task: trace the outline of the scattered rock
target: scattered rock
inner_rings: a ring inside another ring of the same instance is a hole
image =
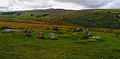
[[[93,36],[88,38],[92,39],[101,39],[101,37],[99,36]]]
[[[51,32],[53,33],[50,33],[50,37],[48,37],[52,40],[58,40],[58,39],[55,32]]]
[[[19,30],[13,29],[6,29],[2,31],[2,33],[6,33],[15,32],[21,32]]]
[[[31,30],[27,30],[26,35],[28,37],[32,37],[32,31]]]
[[[84,30],[83,33],[83,38],[89,39],[88,38],[93,36],[91,34],[88,29],[88,28]]]
[[[29,30],[26,26],[23,31],[25,33],[27,33],[28,29]]]
[[[75,32],[82,32],[82,28],[78,27],[77,27],[72,30]]]
[[[38,39],[45,39],[44,34],[43,32],[39,32],[37,36]]]

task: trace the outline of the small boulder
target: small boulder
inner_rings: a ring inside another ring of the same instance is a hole
[[[23,31],[25,33],[27,33],[28,29],[29,31],[28,27],[25,27]]]
[[[48,37],[52,40],[58,40],[58,39],[55,32],[51,32],[53,33],[50,33],[50,37]]]
[[[72,30],[75,32],[82,32],[82,28],[78,27],[77,27]]]
[[[15,32],[21,32],[19,30],[13,29],[6,29],[2,31],[2,33],[6,33]]]
[[[37,35],[37,38],[40,39],[45,39],[44,34],[43,32],[39,32]]]
[[[83,33],[83,38],[89,39],[88,38],[93,36],[91,34],[88,29],[88,28],[84,30]]]
[[[32,37],[32,31],[31,30],[27,30],[26,35],[28,37]]]
[[[92,39],[101,39],[101,37],[99,36],[93,36],[88,38]]]

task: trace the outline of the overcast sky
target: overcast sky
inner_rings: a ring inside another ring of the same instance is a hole
[[[40,9],[47,9],[51,8],[60,9],[70,9],[75,10],[88,9],[105,8],[103,9],[109,8],[113,9],[117,8],[120,9],[120,0],[0,0],[0,11],[12,11],[25,10]]]

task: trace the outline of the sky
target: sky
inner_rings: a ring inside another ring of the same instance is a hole
[[[120,0],[0,0],[0,11],[14,11],[27,10],[42,9],[47,9],[51,8],[58,9],[62,9],[75,10],[90,9],[120,9]]]

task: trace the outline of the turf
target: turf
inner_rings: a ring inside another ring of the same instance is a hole
[[[37,30],[33,32],[33,37],[26,37],[24,33],[0,33],[0,59],[103,59],[101,58],[108,59],[119,59],[120,57],[120,47],[119,41],[120,43],[120,37],[116,37],[115,34],[111,33],[97,32],[91,32],[95,35],[98,35],[102,37],[103,39],[102,41],[98,41],[92,40],[89,41],[89,39],[83,41],[81,38],[81,32],[75,32],[61,31],[57,33],[59,40],[50,40],[46,37],[48,37],[51,30]],[[42,40],[43,39],[37,39],[36,36],[37,31],[41,31],[45,33],[46,39]]]
[[[45,10],[43,11],[32,11],[14,12],[0,13],[0,59],[120,59],[120,20],[119,13],[120,15],[120,10],[83,10],[77,11],[57,10]],[[70,31],[74,28],[79,26],[80,27],[87,27],[92,34],[96,36],[99,36],[103,39],[83,39],[82,37],[83,33],[81,32],[76,32]],[[32,29],[32,37],[27,37],[24,32],[8,33],[2,33],[2,32],[5,28],[6,27],[16,29],[23,31],[23,29],[27,27]],[[58,40],[51,40],[48,38],[51,32],[53,32],[52,28],[58,26],[60,29],[57,33]],[[45,34],[45,39],[37,39],[36,37],[38,32],[44,32]]]

